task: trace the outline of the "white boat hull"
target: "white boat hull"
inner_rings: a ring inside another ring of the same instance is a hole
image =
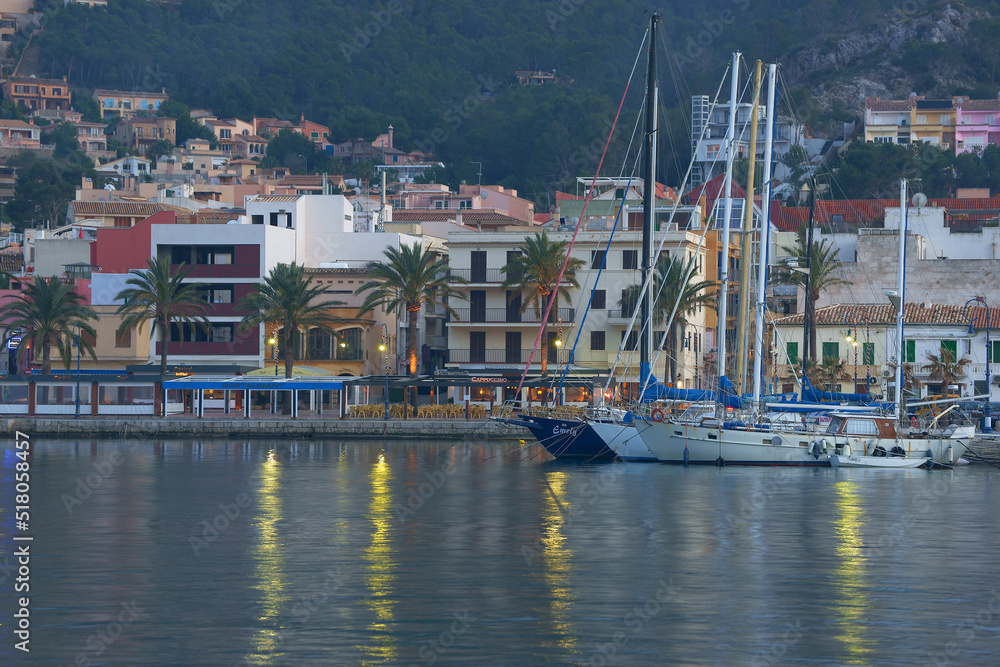
[[[931,459],[924,457],[885,457],[852,455],[846,456],[834,454],[830,456],[830,462],[832,467],[857,468],[896,469],[917,468],[928,464]]]
[[[626,461],[656,462],[658,459],[652,453],[641,438],[637,428],[633,425],[604,422],[590,422],[589,425],[598,436],[605,442],[607,446],[621,458]]]
[[[829,456],[819,449],[816,434],[794,431],[763,431],[723,429],[691,424],[648,421],[637,421],[637,430],[648,448],[661,462],[686,464],[829,466]]]

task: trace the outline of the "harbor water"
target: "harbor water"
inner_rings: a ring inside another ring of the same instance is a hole
[[[0,665],[141,665],[145,666],[316,665],[994,665],[1000,652],[1000,546],[996,508],[1000,499],[1000,473],[991,466],[963,466],[950,471],[684,467],[653,464],[567,464],[553,461],[537,447],[513,441],[441,443],[417,441],[62,441],[33,439],[31,458],[30,563],[30,654],[15,649],[15,522],[15,448],[12,440],[4,450],[0,504],[3,550],[0,554]]]

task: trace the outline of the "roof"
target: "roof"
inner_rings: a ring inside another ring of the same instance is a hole
[[[300,200],[298,199],[304,195],[258,195],[249,200],[255,202],[294,202]]]
[[[148,217],[160,211],[168,210],[167,206],[151,202],[117,201],[72,201],[71,205],[75,216],[105,216],[109,215],[122,216],[137,216]]]
[[[865,97],[865,106],[866,110],[875,111],[904,111],[908,112],[912,107],[915,98],[910,98],[903,100],[883,100],[877,97]]]
[[[8,83],[26,83],[48,85],[66,86],[68,82],[64,79],[54,79],[40,78],[29,76],[10,76],[3,82]],[[68,94],[69,90],[64,91]],[[4,16],[8,16],[6,13]]]
[[[968,318],[963,314],[964,306],[958,305],[907,303],[904,310],[904,324],[946,324],[968,326],[971,319],[975,328],[986,328],[986,309],[979,307],[970,307],[967,312]],[[892,325],[896,320],[896,310],[890,303],[876,304],[833,305],[817,308],[815,312],[816,324],[821,325],[873,324]],[[804,314],[800,313],[775,320],[776,325],[802,325]],[[989,308],[990,324],[1000,323],[1000,308]]]
[[[0,252],[0,271],[8,273],[18,273],[23,271],[25,264],[22,252],[6,251],[8,252]]]
[[[158,98],[169,99],[168,95],[164,93],[158,93],[146,91],[125,91],[105,89],[95,89],[94,95],[97,96],[137,97]]]
[[[885,208],[899,208],[899,199],[861,199],[857,200],[816,200],[815,225],[825,225],[841,223],[862,226],[877,223],[881,224],[885,218]],[[991,219],[1000,216],[1000,196],[991,198],[929,198],[926,206],[944,208],[949,214],[958,215],[967,220]],[[780,207],[775,223],[778,231],[796,231],[809,222],[809,206],[804,207]],[[833,216],[841,216],[840,220],[834,221]]]
[[[20,120],[10,119],[0,119],[0,126],[12,128],[37,129],[41,127]]]
[[[682,197],[684,203],[690,205],[697,204],[704,191],[706,198],[706,203],[705,214],[710,216],[715,209],[715,203],[718,198],[725,198],[724,185],[725,175],[722,173],[701,186],[690,191]],[[732,198],[745,198],[746,194],[744,189],[734,179],[731,181],[730,194]]]

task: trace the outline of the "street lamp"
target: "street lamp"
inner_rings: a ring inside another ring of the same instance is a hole
[[[81,352],[80,348],[81,338],[81,325],[78,321],[73,327],[74,346],[77,348],[77,364],[76,381],[75,404],[75,419],[80,419],[80,362]]]
[[[985,392],[987,395],[984,407],[983,414],[984,419],[983,423],[982,432],[988,433],[992,432],[991,413],[991,384],[990,363],[992,350],[989,336],[990,330],[990,313],[988,305],[984,297],[976,296],[966,302],[963,308],[963,315],[969,322],[969,331],[970,335],[974,335],[973,319],[967,315],[967,310],[970,304],[974,303],[978,303],[985,309],[986,315],[986,330],[985,334],[986,342],[986,360],[985,371],[986,387]]]
[[[386,323],[381,323],[381,332],[382,342],[378,349],[384,353],[385,392],[384,397],[384,420],[389,420],[389,354],[388,350],[389,346],[389,341]]]

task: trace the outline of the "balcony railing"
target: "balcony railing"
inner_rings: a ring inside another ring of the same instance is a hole
[[[448,363],[455,363],[515,364],[520,365],[527,363],[532,351],[528,349],[515,350],[499,349],[450,349],[448,356]],[[541,363],[541,350],[535,352],[533,363]],[[555,363],[555,358],[550,354],[550,363]]]
[[[220,356],[241,355],[258,355],[259,347],[258,341],[224,342],[212,342],[198,341],[196,342],[169,342],[168,347],[168,355],[193,355],[197,356],[204,355]],[[161,353],[162,342],[156,342],[156,356]]]
[[[197,264],[193,265],[187,264],[184,269],[192,268],[187,278],[255,278],[260,277],[260,268],[258,264]],[[179,271],[180,265],[171,265],[171,272]]]
[[[505,323],[512,324],[537,324],[541,322],[541,317],[532,308],[520,314],[516,309],[498,308],[459,308],[455,310],[458,316],[450,319],[451,324]],[[575,314],[575,308],[560,308],[556,317],[565,323],[573,321]]]
[[[481,283],[498,284],[503,282],[505,278],[505,274],[498,268],[481,269],[461,268],[450,268],[449,273],[454,276],[464,279],[471,283]]]

